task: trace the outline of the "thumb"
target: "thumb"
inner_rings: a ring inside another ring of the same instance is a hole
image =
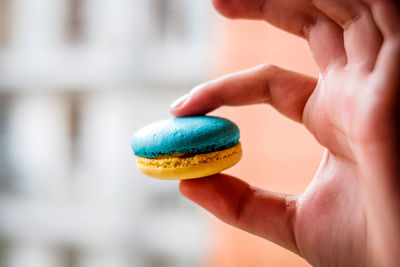
[[[180,190],[183,195],[206,209],[225,222],[239,228],[269,240],[298,254],[299,254],[295,239],[293,223],[295,218],[296,204],[297,197],[284,195],[265,191],[254,187],[234,177],[222,174],[217,174],[206,178],[187,180],[182,181],[180,185]]]

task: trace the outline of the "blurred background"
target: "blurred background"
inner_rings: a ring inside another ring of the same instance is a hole
[[[131,133],[150,122],[170,117],[168,104],[198,84],[224,74],[265,63],[274,64],[313,75],[317,74],[305,42],[260,22],[250,21],[229,21],[216,14],[209,0],[0,0],[0,267],[181,267],[309,266],[303,259],[271,243],[226,225],[180,196],[177,182],[151,179],[138,172],[129,144]],[[249,107],[222,108],[213,113],[231,119],[239,125],[244,153],[242,161],[228,172],[258,186],[274,191],[296,194],[303,191],[317,169],[322,150],[301,125],[289,121],[264,104]]]

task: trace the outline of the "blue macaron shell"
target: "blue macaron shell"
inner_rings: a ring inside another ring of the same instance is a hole
[[[175,118],[159,121],[148,125],[142,128],[134,134],[131,140],[131,146],[135,155],[143,157],[152,158],[162,155],[170,155],[178,153],[208,153],[214,151],[222,150],[233,146],[237,144],[239,140],[240,134],[238,127],[232,122],[223,118],[207,116],[200,116],[196,117],[189,117]]]

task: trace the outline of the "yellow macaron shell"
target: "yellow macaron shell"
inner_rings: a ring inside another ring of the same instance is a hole
[[[154,158],[148,158],[137,156],[137,164],[140,171],[147,175],[155,178],[171,180],[180,180],[196,178],[212,175],[220,172],[236,164],[240,160],[242,155],[241,145],[240,142],[232,147],[220,151],[216,151],[208,153],[191,155],[189,154],[178,154],[167,156],[165,155]]]

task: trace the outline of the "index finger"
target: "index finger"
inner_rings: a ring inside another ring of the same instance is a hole
[[[223,105],[234,106],[264,103],[271,105],[280,112],[290,118],[299,122],[302,121],[304,108],[317,83],[315,78],[269,65],[262,65],[251,69],[233,74],[228,75],[221,78],[196,87],[188,94],[174,102],[171,107],[171,112],[176,116],[180,117],[204,114],[217,108]]]

